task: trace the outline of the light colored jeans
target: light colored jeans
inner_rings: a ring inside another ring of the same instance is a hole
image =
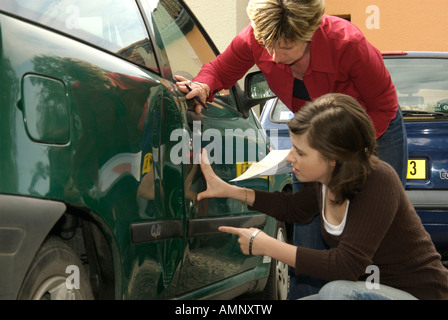
[[[365,281],[355,281],[338,280],[336,281],[332,281],[323,286],[317,294],[312,295],[301,298],[301,300],[417,300],[417,298],[407,292],[388,286],[381,284],[379,289],[368,289]]]

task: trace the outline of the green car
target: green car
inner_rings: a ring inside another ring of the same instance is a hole
[[[265,157],[271,145],[251,108],[261,100],[250,100],[238,86],[220,93],[200,115],[193,112],[192,104],[175,86],[172,76],[179,74],[191,79],[205,63],[217,56],[217,50],[191,12],[182,1],[166,0],[39,0],[1,0],[0,5],[0,299],[230,299],[245,294],[284,299],[287,291],[287,268],[268,257],[246,256],[241,253],[236,237],[217,231],[220,225],[261,228],[271,236],[285,240],[284,225],[265,215],[251,211],[239,202],[229,199],[210,199],[198,202],[195,196],[206,188],[198,160],[200,149],[207,148],[215,172],[227,182],[240,175],[252,163]],[[233,183],[251,188],[282,191],[289,182],[281,175],[247,180]]]

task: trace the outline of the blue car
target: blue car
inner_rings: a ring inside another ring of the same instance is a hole
[[[448,260],[448,53],[422,52],[389,52],[383,54],[384,62],[390,73],[396,87],[398,99],[403,112],[407,133],[409,154],[406,191],[422,220],[436,247],[442,255],[444,260]],[[280,149],[290,149],[291,145],[287,124],[288,120],[294,115],[280,100],[276,98],[268,101],[260,114],[260,121],[270,138],[273,148]]]

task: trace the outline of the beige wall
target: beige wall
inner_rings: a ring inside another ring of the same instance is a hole
[[[326,0],[327,14],[340,15],[351,15],[351,21],[361,29],[367,38],[371,42],[382,51],[397,50],[448,51],[448,36],[446,19],[448,19],[448,0]],[[224,50],[233,37],[249,22],[245,9],[249,0],[186,0],[186,2],[201,21],[204,27],[214,40],[220,51]]]
[[[220,52],[224,51],[233,38],[246,26],[250,23],[246,13],[246,8],[249,0],[185,0],[186,3],[197,17],[206,31],[210,36]],[[244,87],[244,80],[242,79],[239,83],[242,88]],[[251,72],[256,70],[259,68],[255,67],[248,71]]]
[[[448,12],[448,0],[326,0],[326,13],[336,15],[351,15],[351,21],[363,31],[369,41],[379,49],[383,51],[387,50],[448,51],[448,38],[447,25],[446,21]]]
[[[224,50],[236,34],[244,28],[249,22],[246,12],[246,8],[249,0],[184,0],[200,21],[203,26],[221,52]]]

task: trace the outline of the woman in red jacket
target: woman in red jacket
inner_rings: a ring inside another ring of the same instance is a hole
[[[404,186],[406,182],[407,154],[407,146],[405,129],[394,86],[379,51],[369,43],[360,30],[348,21],[335,17],[324,15],[325,5],[323,0],[250,0],[247,10],[251,23],[234,38],[226,50],[210,63],[203,66],[199,74],[191,82],[182,77],[177,77],[179,90],[187,93],[186,84],[190,83],[192,91],[185,96],[190,99],[197,95],[202,101],[211,101],[216,93],[223,89],[229,89],[255,64],[263,72],[271,89],[285,104],[291,111],[296,112],[306,103],[327,93],[342,93],[352,96],[362,105],[372,120],[378,144],[377,156],[391,165],[397,172]],[[319,221],[315,221],[305,226],[295,225],[294,240],[295,244],[312,247],[325,247],[323,242],[310,229],[320,230]],[[292,278],[291,292],[293,299],[310,292],[294,294],[296,280]],[[301,182],[295,181],[294,192],[302,186]],[[198,102],[196,112],[201,113],[202,106]]]

